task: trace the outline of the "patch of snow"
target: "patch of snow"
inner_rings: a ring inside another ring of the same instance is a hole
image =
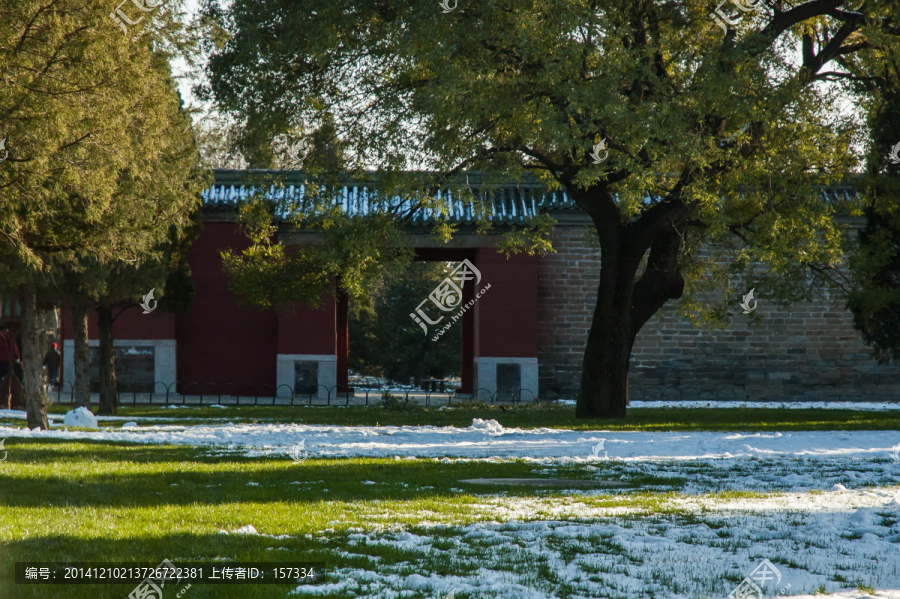
[[[445,463],[460,459],[503,460],[507,459],[550,460],[576,465],[597,464],[594,449],[602,440],[604,452],[612,463],[673,462],[723,460],[774,460],[889,459],[893,448],[900,440],[900,431],[795,431],[784,433],[742,433],[697,431],[675,432],[619,432],[504,428],[494,420],[476,420],[468,428],[421,426],[391,427],[393,435],[381,435],[385,427],[262,423],[178,425],[159,424],[106,431],[67,431],[56,429],[45,431],[0,426],[0,438],[29,438],[112,441],[179,445],[239,450],[249,457],[269,456],[282,458],[292,447],[305,440],[308,457],[417,457],[435,458]]]
[[[571,499],[537,500],[533,498],[496,497],[486,516],[497,520],[462,526],[418,525],[415,532],[376,531],[352,534],[353,540],[339,550],[343,558],[371,557],[373,546],[406,557],[394,564],[379,563],[368,570],[341,566],[327,573],[325,584],[298,586],[293,594],[333,593],[339,584],[342,595],[380,597],[445,597],[452,592],[474,598],[552,599],[558,597],[645,597],[650,595],[675,599],[698,597],[725,597],[766,558],[776,565],[779,577],[762,583],[763,595],[810,598],[855,599],[865,596],[845,582],[835,582],[835,572],[848,579],[860,578],[876,590],[875,597],[892,598],[900,585],[900,573],[894,564],[900,563],[900,543],[884,541],[891,528],[878,524],[862,534],[851,525],[854,515],[840,509],[835,494],[802,493],[753,498],[672,498],[646,512],[622,514],[613,509],[587,505]],[[466,575],[448,574],[431,560],[435,544]],[[857,498],[877,513],[885,509],[885,500],[898,491],[896,487],[873,498],[862,492]],[[513,565],[541,563],[551,576]],[[569,509],[547,509],[566,503]],[[899,515],[895,508],[888,521]],[[687,509],[687,516],[674,515]]]
[[[94,414],[91,411],[84,407],[79,407],[66,413],[63,421],[65,426],[93,428],[98,428],[98,421]]]
[[[133,421],[128,421],[130,422],[123,423],[120,428],[137,428],[138,424],[137,423]]]
[[[488,434],[503,434],[504,430],[503,426],[493,419],[485,420],[478,418],[474,418],[471,426],[466,430],[475,431],[482,431]]]
[[[98,422],[107,421],[119,421],[123,420],[144,421],[164,421],[177,420],[176,418],[168,417],[154,417],[122,416],[94,415]],[[28,414],[23,410],[18,410],[0,409],[0,419],[26,420]],[[61,414],[48,414],[48,420],[53,421],[64,420],[65,416]],[[168,406],[171,407],[182,407],[180,406]]]

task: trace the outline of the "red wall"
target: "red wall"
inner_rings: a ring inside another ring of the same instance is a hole
[[[177,339],[177,375],[180,392],[198,393],[197,382],[206,394],[214,392],[217,386],[222,394],[267,394],[276,383],[277,354],[336,354],[336,304],[331,294],[325,297],[321,308],[314,310],[300,304],[278,312],[238,306],[237,296],[230,291],[219,252],[227,247],[240,251],[249,245],[235,223],[206,222],[199,237],[190,249],[188,257],[196,290],[195,298],[187,314],[179,317],[164,313],[144,315],[138,307],[127,310],[114,322],[115,339]],[[537,357],[537,257],[514,255],[509,259],[490,248],[460,250],[419,249],[419,258],[429,260],[461,260],[467,256],[481,272],[482,278],[476,289],[492,286],[463,317],[463,382],[471,384],[471,357]],[[72,338],[71,314],[64,313],[63,338]],[[89,318],[89,336],[97,339],[96,313]],[[466,287],[465,300],[474,299],[474,290]]]
[[[477,290],[492,285],[475,303],[475,357],[537,357],[537,257],[514,253],[508,260],[504,254],[489,248],[479,249],[475,265],[483,275]]]
[[[335,302],[333,296],[326,295],[320,308],[315,310],[298,303],[289,308],[280,310],[278,314],[279,328],[277,354],[296,354],[335,355],[336,347],[336,323]]]
[[[176,323],[173,314],[152,312],[148,314],[143,314],[143,310],[136,304],[133,308],[128,308],[113,322],[113,339],[138,339],[145,340],[176,339]],[[62,318],[62,339],[74,339],[74,334],[71,312],[63,309]],[[88,318],[88,333],[89,339],[99,339],[96,311],[90,311]],[[118,314],[118,310],[114,310],[113,315]]]
[[[195,298],[187,314],[177,318],[177,368],[181,391],[195,393],[196,385],[186,390],[185,385],[194,381],[202,385],[209,383],[219,384],[222,394],[238,393],[231,385],[225,387],[224,383],[234,383],[242,394],[248,394],[250,389],[240,390],[246,383],[259,388],[259,393],[271,391],[260,387],[264,384],[275,386],[278,337],[278,320],[276,312],[237,306],[237,296],[228,289],[228,279],[222,268],[222,261],[219,252],[226,248],[241,250],[250,245],[234,223],[206,222],[199,237],[190,249],[188,258],[196,291]],[[211,386],[204,392],[213,392]]]

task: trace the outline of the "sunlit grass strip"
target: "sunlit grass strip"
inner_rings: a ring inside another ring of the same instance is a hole
[[[464,407],[443,410],[439,408],[421,408],[405,411],[393,411],[378,407],[256,407],[252,406],[174,410],[158,407],[123,407],[118,412],[123,418],[134,417],[165,418],[158,423],[191,425],[233,423],[294,423],[345,426],[415,426],[422,425],[468,427],[474,418],[493,419],[508,428],[550,428],[580,430],[637,431],[728,431],[900,430],[900,409],[880,412],[844,410],[806,409],[692,408],[630,408],[626,419],[606,420],[578,420],[570,406],[546,405]],[[69,407],[56,404],[51,407],[51,413],[64,413]],[[127,420],[100,423],[101,427],[118,427]],[[6,420],[3,425],[24,426],[24,420]]]

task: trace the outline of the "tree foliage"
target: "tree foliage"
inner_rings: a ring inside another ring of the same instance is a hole
[[[175,52],[188,57],[194,34],[182,25],[177,10],[181,2],[171,2],[148,13],[125,34],[110,17],[110,4],[100,0],[21,1],[0,4],[0,74],[4,87],[0,99],[0,134],[7,138],[8,157],[0,166],[0,262],[21,283],[24,297],[39,303],[36,290],[48,287],[64,270],[74,276],[88,268],[86,260],[106,266],[118,263],[139,264],[174,231],[188,227],[206,177],[199,168],[189,115],[182,110],[167,61]],[[26,394],[37,385],[39,370],[26,371]],[[41,360],[31,360],[32,369],[39,369]],[[40,403],[33,392],[28,406]],[[29,426],[34,424],[29,406]]]
[[[850,80],[866,111],[870,142],[866,159],[866,172],[860,183],[867,200],[864,210],[867,223],[859,233],[858,243],[850,246],[853,288],[848,298],[848,306],[854,314],[854,325],[861,331],[864,341],[873,347],[877,358],[884,363],[890,359],[900,362],[900,156],[900,85],[900,52],[888,45],[878,45],[869,49],[857,60],[850,64]]]

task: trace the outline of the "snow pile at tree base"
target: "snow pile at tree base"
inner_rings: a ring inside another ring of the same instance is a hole
[[[84,407],[80,407],[66,413],[63,422],[65,426],[93,428],[98,428],[98,422],[94,414]]]

